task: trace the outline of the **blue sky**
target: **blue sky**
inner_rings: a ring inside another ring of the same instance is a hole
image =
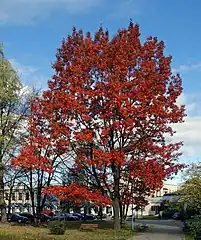
[[[185,141],[185,145],[183,149],[184,153],[182,160],[187,161],[193,161],[201,158],[201,134],[198,133],[201,126],[201,109],[200,107],[201,99],[201,32],[200,28],[201,22],[201,17],[200,13],[201,5],[201,0],[194,0],[192,3],[188,0],[107,0],[0,0],[0,41],[4,42],[6,56],[18,70],[23,80],[26,84],[44,88],[48,79],[52,75],[51,64],[55,59],[56,48],[60,46],[62,38],[70,34],[73,26],[81,28],[85,31],[95,32],[100,25],[109,29],[111,37],[120,28],[128,26],[130,18],[140,25],[140,29],[143,39],[148,36],[156,36],[165,42],[166,47],[165,54],[174,56],[172,66],[174,70],[180,72],[183,79],[184,92],[178,102],[187,104],[187,110],[188,116],[185,123],[181,126],[177,126],[178,132],[176,139]]]

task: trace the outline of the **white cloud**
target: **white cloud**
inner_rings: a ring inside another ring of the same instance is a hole
[[[17,61],[16,59],[12,58],[13,59],[9,59],[9,61],[13,67],[17,72],[20,76],[26,77],[26,76],[34,73],[38,71],[38,68],[35,67],[31,65],[25,65]]]
[[[201,70],[201,62],[198,62],[198,63],[186,65],[181,65],[177,68],[173,68],[172,71],[174,73],[187,71],[200,70]]]
[[[183,154],[182,159],[188,159],[188,161],[190,157],[191,161],[193,161],[197,159],[197,158],[201,156],[201,136],[200,132],[201,126],[201,116],[200,105],[201,101],[200,94],[198,93],[192,93],[190,94],[186,93],[182,93],[180,97],[178,99],[177,104],[181,105],[185,105],[186,109],[187,117],[185,117],[185,121],[184,123],[176,124],[174,124],[172,128],[176,130],[176,134],[172,138],[168,137],[167,139],[170,141],[177,142],[181,141],[184,142],[184,147],[183,145],[182,150]]]
[[[174,127],[174,128],[177,132],[174,137],[173,140],[176,141],[183,141],[184,143],[184,145],[182,149],[184,158],[187,157],[197,158],[201,153],[201,136],[200,132],[201,126],[201,116],[197,116],[193,117],[187,117],[185,118],[185,122],[181,124],[176,124]]]
[[[184,105],[186,102],[186,98],[183,92],[178,98],[177,100],[177,104],[180,105]]]
[[[39,19],[43,19],[49,16],[54,12],[61,10],[65,11],[69,13],[78,13],[86,11],[86,10],[95,6],[99,3],[100,0],[0,0],[0,24],[14,24],[25,25],[33,23]]]
[[[11,58],[13,59],[9,59],[10,62],[12,66],[16,71],[18,75],[24,84],[27,85],[31,86],[37,89],[41,89],[44,85],[47,82],[48,78],[46,78],[42,75],[41,75],[39,71],[40,69],[31,65],[27,65],[23,64],[16,60],[17,59]]]
[[[201,101],[201,95],[198,91],[198,93],[193,92],[195,93],[182,93],[177,100],[177,104],[180,105],[185,105],[187,115],[190,116],[201,116],[201,107],[200,109]]]

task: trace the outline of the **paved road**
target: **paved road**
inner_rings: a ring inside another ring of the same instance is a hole
[[[150,229],[142,233],[140,233],[136,236],[129,240],[182,240],[184,236],[182,232],[182,223],[178,221],[170,220],[143,220],[139,221],[139,219],[136,223],[136,224],[140,223],[144,223],[148,225]]]

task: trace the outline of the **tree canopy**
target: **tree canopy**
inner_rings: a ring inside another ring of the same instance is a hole
[[[187,172],[188,176],[188,178],[185,182],[182,187],[182,192],[181,190],[182,196],[182,200],[186,206],[190,208],[200,212],[201,214],[201,164],[199,163],[200,164],[195,164],[191,165]]]
[[[73,29],[73,33],[63,40],[61,47],[57,50],[56,61],[53,65],[55,73],[48,83],[48,90],[43,92],[43,96],[35,106],[34,111],[38,112],[37,115],[43,118],[49,134],[40,133],[29,145],[29,151],[17,160],[17,164],[29,167],[34,158],[30,159],[30,151],[34,152],[33,143],[38,147],[49,142],[54,145],[54,149],[60,156],[71,151],[71,157],[66,165],[74,173],[84,171],[87,181],[87,186],[83,183],[82,187],[88,195],[95,190],[111,200],[114,211],[115,229],[120,228],[119,215],[122,215],[122,205],[125,204],[125,199],[129,199],[129,203],[137,203],[142,198],[141,194],[137,199],[133,191],[143,189],[144,196],[161,187],[164,179],[176,172],[183,166],[177,163],[180,149],[182,143],[167,143],[165,136],[174,134],[171,124],[183,122],[184,112],[184,106],[177,105],[177,99],[182,92],[182,81],[179,75],[173,75],[171,71],[171,56],[164,56],[164,43],[155,37],[149,37],[143,44],[140,39],[139,26],[131,22],[127,29],[120,29],[114,37],[110,39],[109,32],[101,28],[95,33],[94,37],[89,33],[84,34],[82,30]],[[55,188],[57,193],[69,193],[70,186],[66,186],[66,190],[62,187]],[[36,151],[39,155],[35,161],[43,169],[41,158],[44,151]],[[37,118],[32,118],[36,129],[30,129],[33,133],[37,128]],[[52,162],[48,154],[45,160],[47,164]],[[44,170],[48,170],[45,163]],[[129,189],[133,190],[131,195]],[[97,194],[97,203],[99,199]]]

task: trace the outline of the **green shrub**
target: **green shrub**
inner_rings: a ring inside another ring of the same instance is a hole
[[[51,234],[56,235],[64,235],[66,229],[65,224],[64,222],[58,220],[56,221],[52,221],[48,223],[48,229],[49,229]]]
[[[189,226],[191,236],[195,239],[200,239],[201,235],[201,216],[199,215],[194,216],[192,219],[191,219],[187,221],[187,225]]]

